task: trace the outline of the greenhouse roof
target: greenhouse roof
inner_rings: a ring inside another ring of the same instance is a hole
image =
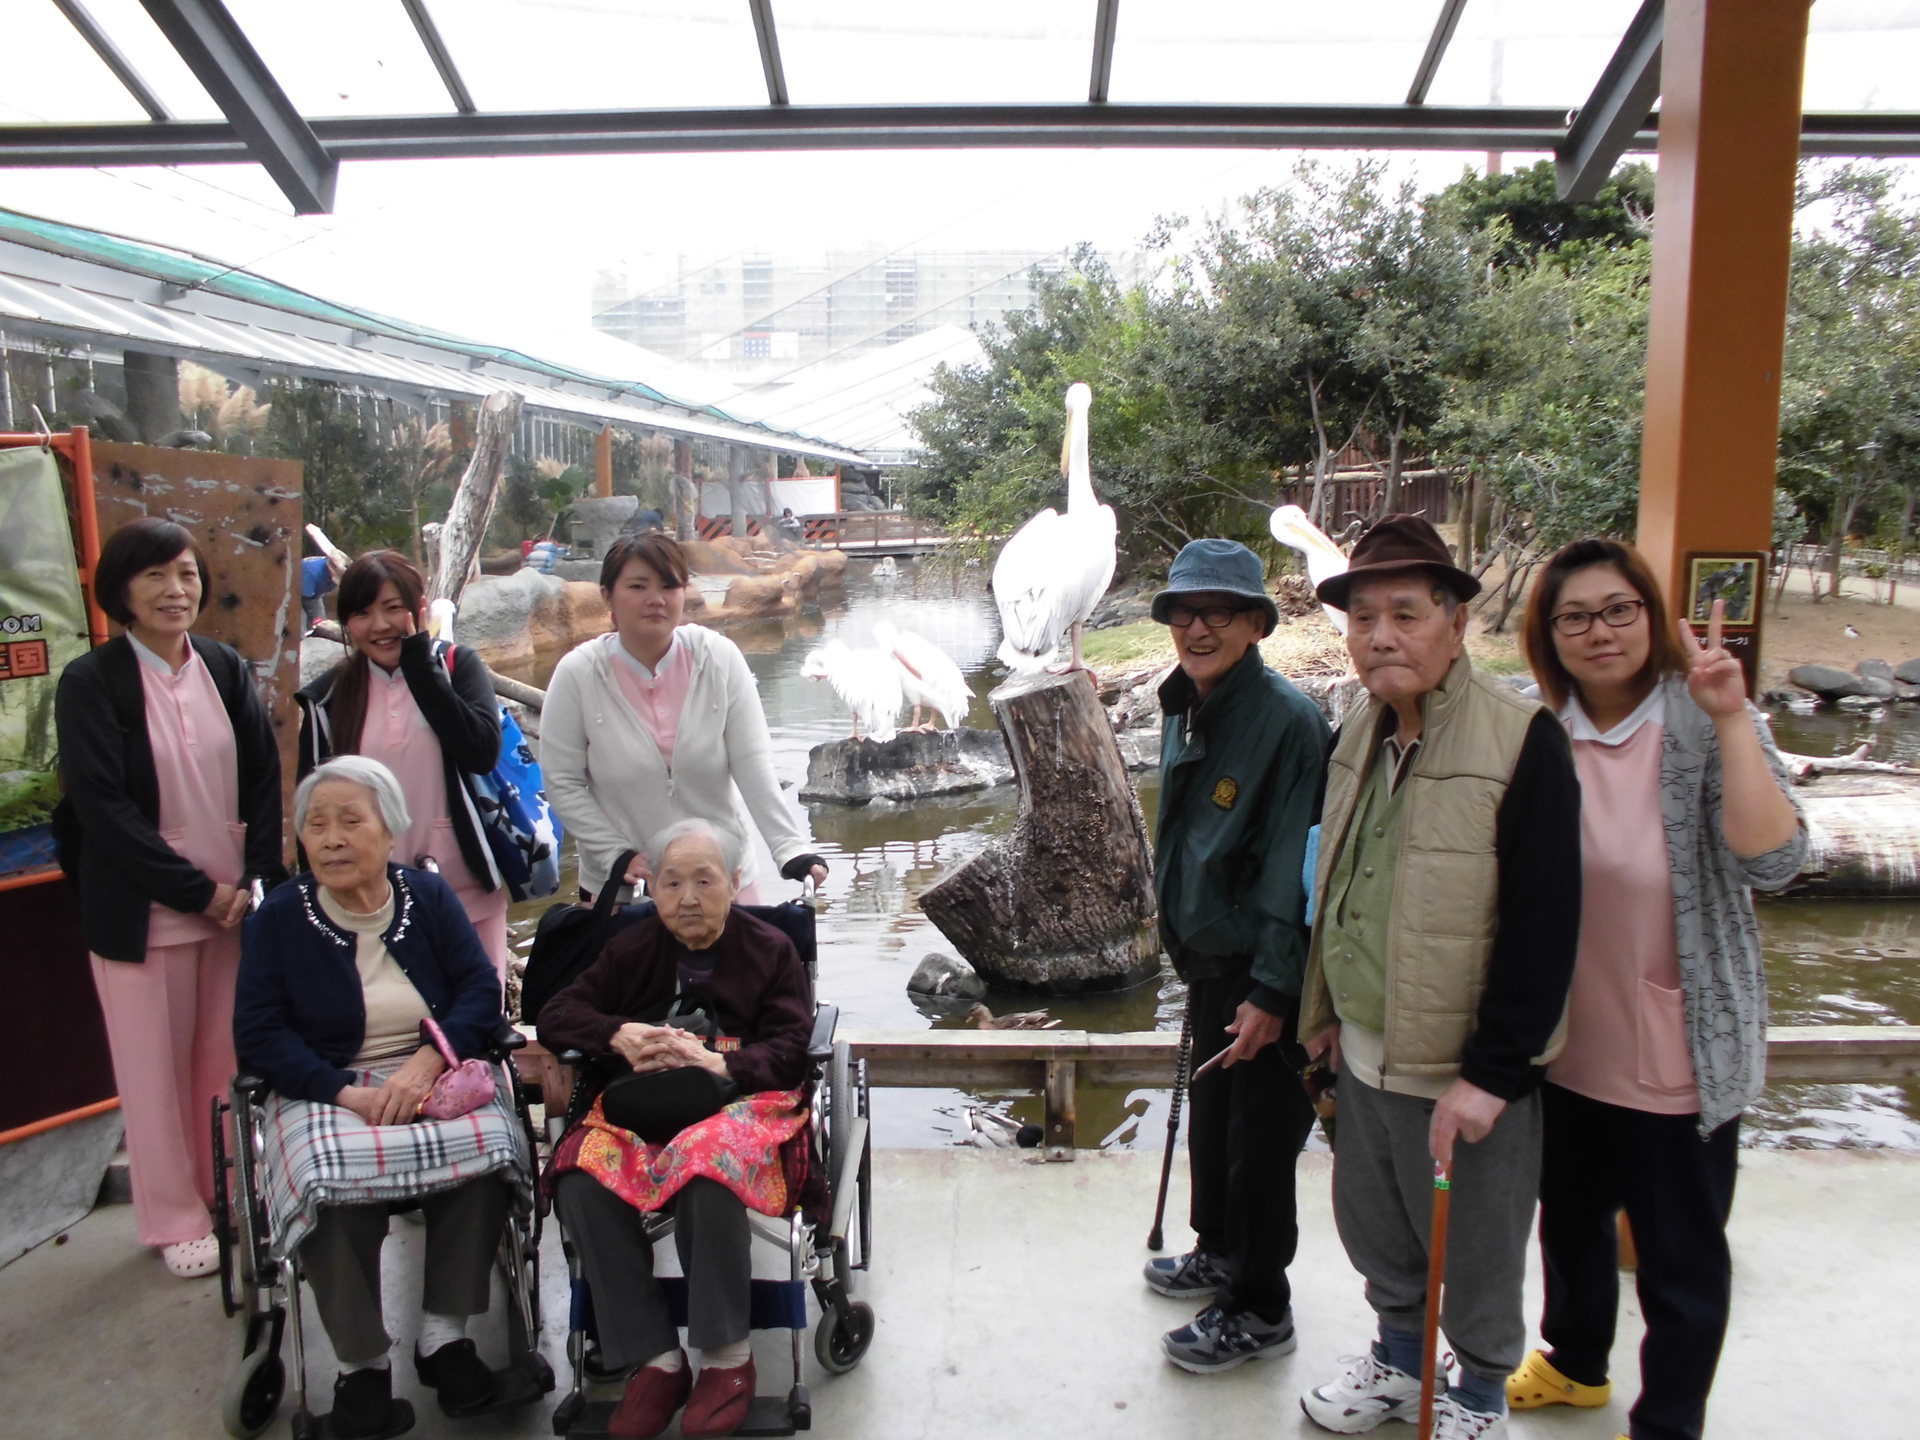
[[[301,214],[329,211],[343,161],[678,151],[1132,146],[1554,151],[1568,195],[1589,194],[1623,152],[1655,146],[1663,1],[1359,0],[1334,8],[1233,0],[1198,7],[1170,0],[974,1],[964,6],[905,5],[889,0],[754,0],[723,6],[656,0],[339,0],[323,6],[244,0],[25,0],[8,19],[10,42],[31,64],[9,66],[9,109],[33,122],[0,124],[0,166],[260,164]],[[1920,66],[1911,63],[1920,7],[1902,0],[1819,0],[1807,49],[1803,154],[1888,156],[1920,154]]]
[[[717,407],[683,402],[643,382],[600,376],[506,348],[489,346],[317,297],[206,257],[0,209],[0,327],[84,342],[132,342],[158,351],[410,391],[477,397],[502,388],[518,391],[528,406],[582,420],[644,426],[688,437],[745,444],[846,463],[862,463],[855,449],[728,413]]]

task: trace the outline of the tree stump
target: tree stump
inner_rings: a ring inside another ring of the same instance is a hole
[[[1018,816],[1012,832],[921,895],[921,908],[972,965],[996,987],[1058,994],[1127,987],[1157,972],[1159,951],[1151,846],[1143,818],[1090,673],[1014,677],[988,697],[1006,740],[1020,790]]]

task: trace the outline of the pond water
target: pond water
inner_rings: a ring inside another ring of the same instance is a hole
[[[806,805],[813,836],[831,868],[819,921],[821,994],[841,1006],[845,1030],[899,1032],[961,1025],[966,1007],[907,994],[906,979],[926,953],[952,948],[917,908],[918,894],[1013,823],[1015,790],[1011,787],[903,805]],[[756,675],[771,728],[776,768],[783,783],[801,784],[812,746],[850,734],[848,714],[829,688],[799,674],[806,653],[831,637],[862,645],[882,618],[915,630],[949,651],[969,677],[975,696],[968,724],[988,729],[994,724],[985,696],[1000,680],[998,619],[980,571],[940,571],[903,560],[897,581],[873,579],[870,562],[853,561],[844,600],[826,613],[729,629]],[[1773,902],[1760,908],[1776,1023],[1920,1024],[1920,904]],[[1752,1117],[1748,1143],[1786,1146],[1839,1144],[1920,1146],[1920,1085],[1772,1086]],[[1026,1094],[892,1089],[874,1092],[877,1143],[896,1147],[965,1143],[964,1105],[983,1105],[1024,1121],[1041,1119],[1038,1097]],[[1870,740],[1874,758],[1920,758],[1920,726],[1908,715],[1781,714],[1777,722],[1783,747],[1830,755]],[[1169,967],[1157,979],[1124,992],[1053,1000],[1046,1007],[1069,1028],[1109,1032],[1179,1028],[1185,991]],[[1164,1142],[1168,1091],[1082,1086],[1077,1127],[1081,1145],[1156,1146]],[[513,942],[524,951],[546,900],[512,911]],[[1137,776],[1140,798],[1151,824],[1158,778]],[[993,996],[995,1010],[1034,1008],[1033,997]],[[762,883],[763,899],[779,899],[797,889],[776,879]],[[771,861],[761,852],[761,874],[773,876]],[[571,873],[561,893],[574,893]]]

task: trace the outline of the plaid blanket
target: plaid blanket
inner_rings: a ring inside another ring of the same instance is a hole
[[[706,1177],[727,1187],[752,1211],[774,1217],[787,1213],[790,1196],[803,1194],[806,1177],[805,1132],[809,1115],[802,1090],[756,1093],[730,1103],[714,1116],[688,1127],[666,1145],[653,1145],[607,1121],[598,1096],[584,1119],[556,1147],[548,1179],[573,1170],[583,1171],[634,1207],[646,1212],[660,1211],[689,1180]]]
[[[524,1130],[510,1103],[510,1088],[502,1081],[492,1102],[457,1119],[375,1127],[344,1106],[271,1096],[265,1105],[263,1195],[268,1210],[272,1253],[277,1259],[290,1255],[314,1226],[320,1207],[405,1201],[452,1188],[482,1175],[505,1171],[523,1208],[532,1206],[532,1173]],[[398,1064],[357,1072],[354,1084],[378,1087]]]

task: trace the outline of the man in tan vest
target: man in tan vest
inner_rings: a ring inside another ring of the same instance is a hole
[[[1312,1054],[1328,1053],[1340,1075],[1334,1199],[1337,1227],[1378,1319],[1378,1338],[1344,1373],[1301,1397],[1307,1415],[1326,1430],[1358,1434],[1393,1418],[1414,1420],[1420,1394],[1431,1200],[1436,1167],[1451,1173],[1451,1210],[1442,1325],[1461,1374],[1437,1377],[1436,1440],[1499,1440],[1506,1435],[1504,1380],[1526,1352],[1521,1288],[1540,1162],[1539,1074],[1557,1045],[1579,934],[1579,787],[1564,729],[1546,708],[1474,669],[1465,655],[1466,603],[1479,589],[1424,518],[1390,515],[1360,539],[1347,571],[1318,586],[1319,599],[1349,613],[1348,650],[1371,702],[1343,725],[1330,761],[1299,1030]]]

